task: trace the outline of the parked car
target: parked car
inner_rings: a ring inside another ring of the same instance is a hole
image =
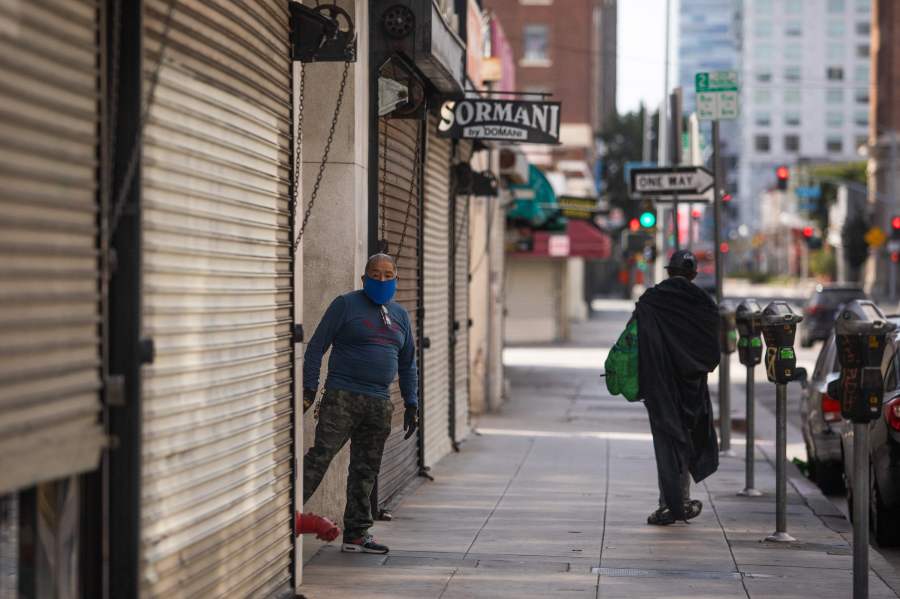
[[[871,487],[870,498],[871,525],[877,541],[882,546],[900,546],[900,331],[889,335],[882,363],[882,371],[885,381],[884,405],[881,417],[869,424],[869,443]],[[844,475],[848,490],[848,503],[852,511],[853,432],[849,423],[845,422],[841,434],[844,459]],[[890,320],[900,326],[900,317],[892,316]]]
[[[815,481],[825,494],[834,494],[842,492],[844,488],[843,471],[843,456],[841,443],[842,419],[840,402],[827,394],[827,385],[840,376],[840,366],[838,361],[835,336],[832,332],[821,348],[808,384],[803,390],[800,404],[801,426],[807,452],[810,478]]]
[[[802,347],[811,347],[815,341],[823,341],[827,339],[833,330],[834,322],[839,309],[843,305],[855,299],[869,299],[863,289],[856,285],[834,284],[823,285],[819,284],[803,308],[803,314],[804,318],[800,326],[800,342]]]

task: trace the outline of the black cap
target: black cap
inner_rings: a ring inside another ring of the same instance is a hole
[[[672,274],[677,274],[694,275],[697,273],[698,263],[696,258],[693,253],[687,250],[680,250],[673,253],[666,269]]]

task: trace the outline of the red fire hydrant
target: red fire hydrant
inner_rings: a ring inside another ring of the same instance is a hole
[[[329,542],[335,540],[340,534],[340,530],[336,524],[324,517],[309,513],[299,513],[298,511],[295,515],[295,535],[308,534],[315,534],[318,539]]]

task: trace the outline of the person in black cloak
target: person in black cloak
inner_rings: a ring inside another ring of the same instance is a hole
[[[659,508],[648,517],[648,524],[665,525],[699,516],[703,506],[699,500],[690,500],[690,478],[699,483],[718,469],[718,445],[706,376],[718,366],[720,352],[718,336],[719,319],[717,306],[709,295],[691,282],[697,274],[697,259],[690,251],[681,250],[673,254],[667,267],[669,278],[646,291],[637,302],[635,313],[638,325],[639,390],[648,412],[656,457],[660,492]]]

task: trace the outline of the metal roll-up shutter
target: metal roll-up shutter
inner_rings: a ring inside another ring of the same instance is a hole
[[[162,53],[162,63],[146,129],[143,154],[142,219],[143,336],[155,341],[155,362],[143,368],[142,413],[141,597],[273,597],[289,590],[293,557],[292,511],[293,387],[291,220],[289,197],[291,146],[291,72],[288,5],[283,0],[176,2],[169,17],[170,0],[145,0],[144,29],[145,94],[149,93]]]
[[[424,164],[424,309],[424,336],[430,340],[430,345],[423,353],[423,419],[427,424],[424,430],[424,464],[430,467],[451,450],[449,417],[450,405],[449,399],[450,387],[448,363],[450,359],[450,343],[448,327],[450,316],[448,288],[448,279],[450,251],[449,237],[450,227],[450,174],[451,140],[437,137],[437,117],[429,117],[427,128],[426,158]]]
[[[420,136],[421,122],[413,119],[379,119],[379,222],[390,253],[397,261],[399,278],[396,301],[408,310],[417,342],[420,378],[422,371],[422,347],[421,340],[423,301],[420,252],[422,214],[420,203],[422,150]],[[379,506],[385,506],[419,471],[419,448],[416,438],[404,439],[403,424],[404,407],[398,383],[391,386],[391,400],[394,405],[392,430],[386,442],[377,485]]]
[[[0,10],[0,494],[97,467],[105,437],[99,420],[101,373],[98,147],[100,82],[98,67],[98,2],[47,1],[21,2]]]
[[[468,400],[469,382],[469,312],[468,308],[469,294],[469,212],[470,208],[468,198],[464,196],[456,196],[455,206],[454,241],[456,246],[454,254],[453,275],[454,279],[453,290],[453,320],[452,327],[454,331],[453,358],[453,371],[454,375],[453,388],[453,443],[461,441],[469,434],[469,404]],[[461,142],[459,151],[467,160],[471,153],[471,142]]]

